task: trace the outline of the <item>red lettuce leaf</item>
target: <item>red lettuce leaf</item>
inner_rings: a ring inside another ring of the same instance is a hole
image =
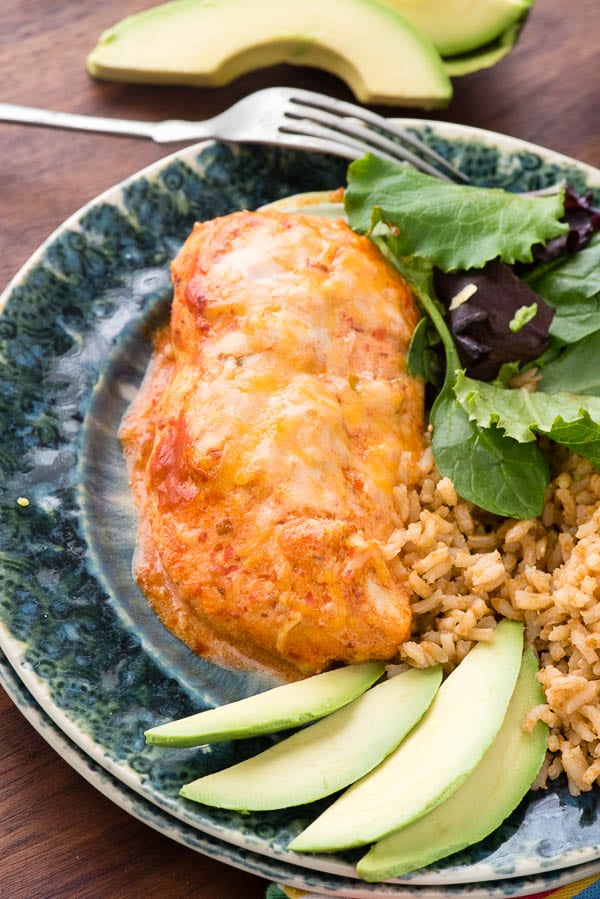
[[[498,260],[493,260],[480,269],[473,269],[463,272],[445,273],[438,269],[434,269],[434,286],[437,297],[447,310],[446,316],[463,366],[469,377],[487,381],[495,378],[503,364],[511,362],[525,363],[542,355],[548,347],[548,332],[554,313],[553,309],[506,265]],[[510,327],[518,311],[533,304],[537,307],[535,315],[515,333]],[[463,289],[472,290],[471,284],[477,288],[467,300],[452,308],[452,302]]]
[[[565,213],[564,217],[570,228],[565,234],[550,240],[544,245],[536,245],[533,251],[534,262],[545,262],[553,259],[564,251],[575,252],[581,249],[587,244],[594,232],[600,230],[600,208],[594,206],[592,192],[581,195],[567,185],[565,192]]]

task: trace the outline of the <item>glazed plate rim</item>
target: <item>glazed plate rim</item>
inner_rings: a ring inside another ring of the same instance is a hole
[[[390,896],[401,897],[417,896],[421,899],[447,899],[453,895],[475,899],[502,899],[509,896],[527,896],[551,889],[557,889],[596,874],[600,869],[600,860],[553,871],[530,877],[476,884],[467,893],[457,884],[451,891],[444,887],[383,884],[363,885],[357,881],[355,888],[344,885],[342,894],[331,875],[321,872],[317,883],[307,884],[305,871],[248,850],[241,852],[238,847],[212,838],[179,822],[114,778],[69,739],[40,706],[0,650],[0,682],[15,706],[35,730],[61,758],[92,786],[121,809],[159,833],[195,851],[254,875],[297,889],[327,889],[327,896],[343,899],[390,899]]]
[[[24,687],[67,740],[74,744],[80,752],[119,780],[127,790],[135,791],[146,801],[154,803],[162,814],[202,831],[221,841],[254,853],[258,852],[278,862],[290,861],[270,854],[267,848],[249,844],[243,834],[237,836],[222,827],[200,827],[172,801],[162,802],[161,798],[149,792],[137,774],[125,764],[118,764],[105,753],[88,734],[55,703],[44,681],[23,661],[25,646],[2,625],[0,629],[0,646]],[[118,205],[124,189],[144,178],[153,178],[174,160],[192,163],[203,148],[210,147],[213,142],[204,142],[173,153],[151,164],[93,199],[72,215],[49,236],[15,276],[0,297],[0,312],[18,287],[24,283],[58,237],[75,228],[85,215],[103,203]],[[427,128],[445,138],[479,142],[509,153],[529,152],[559,166],[567,165],[579,170],[589,186],[600,186],[600,171],[588,165],[534,144],[482,129],[450,123],[417,119],[402,119],[398,122],[408,128]],[[517,876],[527,877],[582,865],[600,863],[600,847],[594,846],[587,851],[577,850],[549,864],[538,863],[535,872],[525,869],[517,875],[501,874],[492,868],[476,882],[485,882]],[[348,865],[319,858],[317,867],[313,858],[294,855],[293,864],[337,876],[351,876]],[[414,875],[397,884],[398,895],[402,895],[406,884],[420,889],[437,885],[448,887],[448,872],[432,872]],[[467,869],[451,875],[450,882],[454,885],[473,883]],[[485,872],[485,864],[479,862],[480,870]]]

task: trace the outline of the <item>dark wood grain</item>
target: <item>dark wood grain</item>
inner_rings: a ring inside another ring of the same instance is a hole
[[[201,897],[207,899],[263,897],[266,883],[180,846],[133,819],[103,797],[49,748],[0,690],[0,895],[40,899],[82,897]],[[280,67],[250,74],[218,90],[142,87],[95,82],[86,75],[84,60],[100,32],[123,16],[149,6],[148,0],[9,0],[0,5],[0,100],[81,112],[139,118],[208,117],[254,89],[277,83],[320,89],[343,98],[352,99],[346,87],[334,77],[308,69]],[[515,51],[496,67],[456,80],[453,104],[436,117],[498,131],[539,143],[600,167],[600,19],[597,0],[538,0]],[[4,287],[39,244],[75,210],[109,186],[164,155],[164,148],[142,141],[0,125],[0,286]]]

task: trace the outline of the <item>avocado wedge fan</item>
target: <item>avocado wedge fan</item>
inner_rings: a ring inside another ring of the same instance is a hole
[[[328,852],[359,845],[373,844],[357,865],[357,874],[369,882],[402,875],[480,840],[494,830],[514,810],[528,790],[545,757],[547,728],[541,721],[528,733],[521,727],[526,714],[543,699],[536,679],[537,663],[531,650],[523,653],[523,626],[507,619],[498,624],[488,641],[479,643],[442,683],[441,668],[409,669],[370,685],[364,665],[351,666],[301,680],[222,707],[225,724],[216,735],[211,722],[215,709],[162,726],[162,745],[191,745],[191,730],[197,732],[195,743],[251,735],[248,725],[254,708],[258,712],[256,732],[266,732],[269,704],[273,704],[272,722],[281,722],[288,697],[290,702],[289,722],[298,721],[298,710],[304,705],[306,714],[340,703],[339,675],[362,685],[363,692],[334,712],[274,743],[270,748],[235,765],[183,785],[180,792],[183,798],[211,806],[242,811],[274,809],[306,804],[349,788],[289,844],[297,852]],[[485,815],[477,815],[482,787],[490,797]],[[155,743],[160,728],[147,731],[147,739]]]

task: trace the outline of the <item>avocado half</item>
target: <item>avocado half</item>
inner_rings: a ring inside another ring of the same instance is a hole
[[[280,63],[317,67],[328,70],[345,81],[361,102],[432,108],[448,105],[452,94],[451,83],[440,56],[431,41],[394,9],[379,0],[304,0],[300,3],[288,3],[281,0],[174,0],[124,19],[101,35],[97,45],[87,58],[88,72],[95,77],[120,81],[207,86],[223,85],[251,70]]]
[[[449,77],[463,76],[482,69],[492,67],[509,54],[516,44],[522,29],[527,19],[527,14],[517,22],[511,25],[494,40],[473,50],[451,56],[444,57],[444,64]]]
[[[430,38],[442,56],[453,56],[477,49],[494,41],[525,16],[533,4],[534,0],[385,0],[388,4],[411,22],[425,35]]]

